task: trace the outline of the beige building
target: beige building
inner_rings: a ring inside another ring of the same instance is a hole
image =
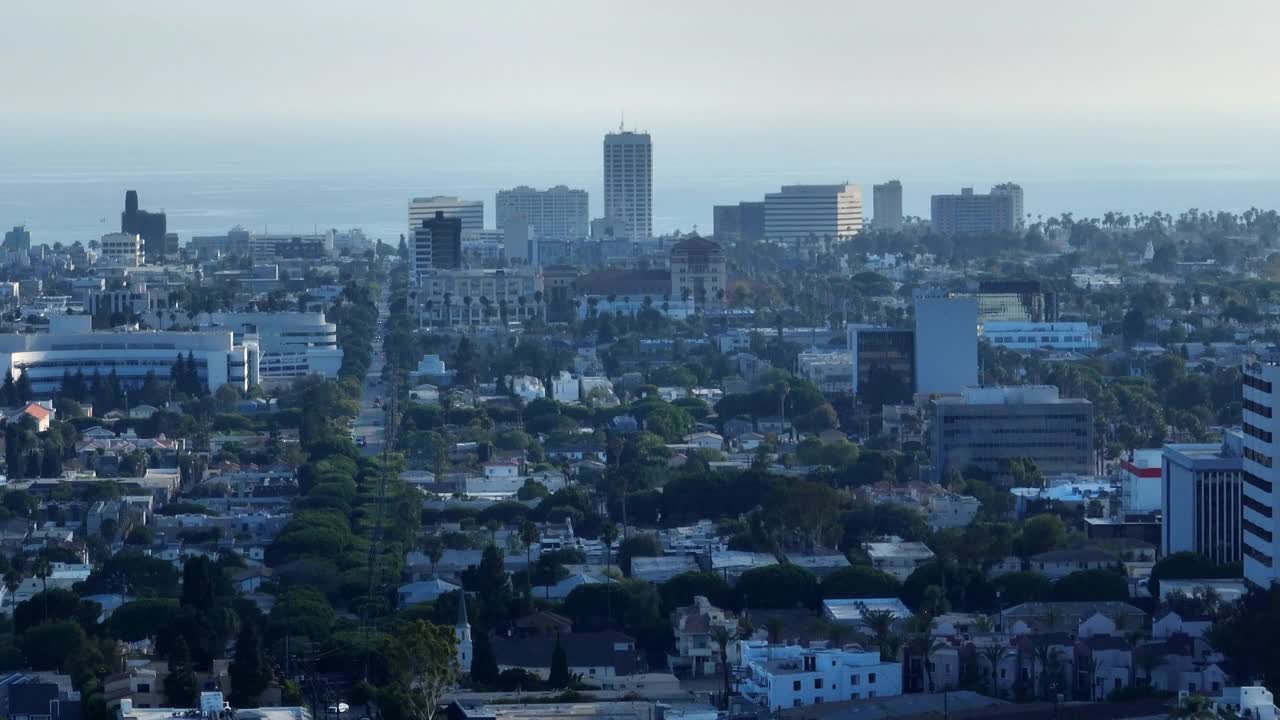
[[[418,290],[418,300],[420,308],[420,324],[424,326],[473,326],[501,325],[504,317],[508,321],[520,321],[541,315],[543,302],[543,278],[538,268],[514,269],[470,269],[429,271],[422,276]]]
[[[695,236],[676,243],[670,252],[671,280],[671,299],[691,299],[700,307],[722,305],[727,288],[726,256],[719,244],[707,239]]]

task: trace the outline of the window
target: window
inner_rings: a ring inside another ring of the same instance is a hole
[[[802,703],[802,699],[797,698],[793,700],[793,707],[801,707]]]
[[[868,684],[876,684],[876,673],[868,673]]]
[[[859,692],[852,692],[850,698],[852,700],[856,700],[861,698],[861,696]]]
[[[151,691],[149,683],[138,683],[136,692],[141,693],[148,693]]]
[[[814,704],[820,704],[823,702],[824,698],[821,696],[816,696],[814,699]]]
[[[851,686],[858,686],[860,683],[860,676],[855,674],[851,676],[850,682]]]
[[[801,681],[797,680],[793,682],[793,690],[796,691],[800,691],[801,689]]]
[[[868,691],[867,696],[868,698],[872,698],[876,697],[876,692],[874,691]]]
[[[824,683],[823,678],[816,678],[813,682],[814,689],[823,689]]]

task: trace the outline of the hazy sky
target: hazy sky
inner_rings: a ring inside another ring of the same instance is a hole
[[[1268,0],[1215,3],[1186,0],[831,2],[720,1],[364,2],[320,0],[238,0],[211,2],[61,0],[5,3],[0,90],[7,107],[30,113],[171,113],[204,116],[334,116],[402,119],[463,118],[615,121],[622,109],[639,124],[795,120],[817,123],[858,122],[870,114],[931,113],[921,124],[947,123],[948,116],[1004,117],[1060,112],[1082,119],[1096,113],[1142,124],[1157,112],[1220,119],[1249,113],[1280,114],[1275,78],[1280,52],[1273,33],[1280,22],[1280,3]]]
[[[654,133],[658,230],[710,221],[710,203],[754,198],[784,182],[874,182],[901,176],[909,214],[927,212],[927,193],[1012,179],[1025,183],[1029,212],[1272,207],[1280,185],[1279,2],[1268,0],[1210,3],[1199,0],[746,1],[692,0],[495,2],[278,0],[0,1],[0,109],[0,182],[33,195],[29,173],[95,161],[103,168],[184,171],[233,168],[278,172],[351,170],[397,174],[388,211],[349,222],[394,220],[410,194],[471,194],[491,202],[496,187],[563,182],[587,187],[598,212],[601,134],[620,120]],[[4,217],[37,218],[29,200],[18,199]],[[171,209],[186,198],[161,196]]]

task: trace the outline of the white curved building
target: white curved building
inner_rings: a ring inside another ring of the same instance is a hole
[[[201,319],[201,326],[219,327],[231,330],[237,342],[256,342],[260,352],[259,373],[264,381],[288,379],[314,374],[335,379],[341,366],[344,354],[337,344],[337,325],[327,321],[323,312],[246,312],[242,313],[214,313]]]
[[[48,395],[60,389],[65,373],[83,373],[87,378],[97,372],[104,376],[114,371],[124,386],[141,386],[149,372],[166,379],[179,356],[195,358],[200,378],[211,392],[228,383],[243,391],[258,383],[258,349],[253,343],[236,343],[230,331],[187,332],[133,332],[93,331],[89,329],[90,316],[68,316],[55,319],[48,334],[0,334],[0,372],[9,372],[16,380],[25,370],[37,395]]]

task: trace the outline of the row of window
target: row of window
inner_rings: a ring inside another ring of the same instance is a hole
[[[1254,548],[1247,542],[1243,544],[1243,553],[1253,559],[1267,568],[1271,568],[1273,564],[1272,558],[1268,555]]]
[[[1272,383],[1263,380],[1254,376],[1245,373],[1242,377],[1242,381],[1244,385],[1267,394],[1272,393]]]
[[[855,674],[850,676],[850,686],[859,686],[861,683],[861,675]],[[813,680],[813,689],[824,689],[824,678],[819,677]],[[867,674],[867,684],[876,684],[876,673],[872,672]],[[795,680],[793,683],[793,691],[802,691],[802,680]]]
[[[1245,422],[1243,425],[1243,429],[1245,433],[1268,444],[1272,442],[1272,433]]]
[[[1272,409],[1269,405],[1264,405],[1255,401],[1245,398],[1242,403],[1244,409],[1269,419],[1272,418]]]
[[[1273,533],[1246,519],[1242,519],[1242,527],[1251,534],[1261,539],[1269,544],[1273,541]]]
[[[1265,517],[1270,518],[1273,516],[1273,509],[1267,505],[1246,494],[1242,496],[1242,503],[1243,505]]]
[[[1244,457],[1267,468],[1272,468],[1272,457],[1258,452],[1250,447],[1246,446],[1243,451]],[[1270,492],[1269,488],[1266,492]],[[1268,487],[1271,484],[1267,483]]]

